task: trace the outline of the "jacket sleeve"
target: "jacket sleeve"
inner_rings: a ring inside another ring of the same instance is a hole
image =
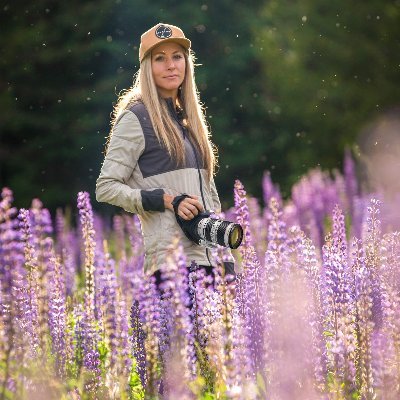
[[[221,211],[221,205],[215,183],[213,178],[211,178],[210,185],[211,193],[213,204],[214,209],[212,210],[216,212],[216,213],[220,213]]]
[[[132,213],[141,214],[145,211],[164,211],[163,195],[164,191],[162,189],[158,189],[151,191],[146,191],[139,188],[131,188],[127,183],[145,147],[145,142],[142,129],[139,121],[133,112],[125,110],[114,126],[113,132],[105,158],[98,178],[96,182],[96,200],[99,202],[105,202],[122,208],[126,211]]]

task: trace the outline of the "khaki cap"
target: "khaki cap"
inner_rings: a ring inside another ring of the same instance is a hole
[[[156,46],[162,42],[167,42],[171,41],[179,44],[187,50],[190,48],[191,44],[190,40],[186,38],[182,30],[174,25],[160,23],[149,29],[149,30],[142,34],[141,39],[139,50],[139,57],[140,63],[146,55]]]

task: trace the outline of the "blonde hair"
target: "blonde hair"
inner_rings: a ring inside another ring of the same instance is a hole
[[[113,110],[111,122],[111,130],[106,145],[106,153],[111,139],[114,126],[122,112],[137,102],[143,102],[148,112],[156,135],[161,145],[165,147],[172,158],[176,161],[178,166],[184,165],[185,157],[185,149],[180,129],[171,117],[166,104],[158,93],[152,74],[151,61],[151,52],[143,59],[139,70],[135,75],[133,85],[128,90],[122,91]],[[214,175],[217,163],[217,149],[211,140],[211,135],[206,122],[203,106],[200,102],[199,95],[194,78],[194,54],[189,48],[189,51],[184,50],[186,64],[185,77],[178,92],[178,99],[185,115],[184,124],[187,129],[189,138],[198,150],[201,159],[200,166],[207,170],[210,179]]]

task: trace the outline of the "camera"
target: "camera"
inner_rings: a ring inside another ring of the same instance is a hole
[[[182,195],[176,197],[172,203],[174,208],[176,218],[179,225],[186,236],[192,241],[199,245],[211,248],[215,247],[218,245],[235,249],[239,247],[243,238],[243,230],[240,224],[211,217],[211,212],[201,212],[191,220],[185,220],[178,215],[177,211],[180,203],[188,195]]]

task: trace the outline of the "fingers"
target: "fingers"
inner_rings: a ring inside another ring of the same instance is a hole
[[[192,196],[192,197],[185,198],[179,205],[178,210],[178,215],[182,218],[186,220],[190,220],[197,216],[199,212],[204,211],[202,204],[198,201],[196,196]]]

